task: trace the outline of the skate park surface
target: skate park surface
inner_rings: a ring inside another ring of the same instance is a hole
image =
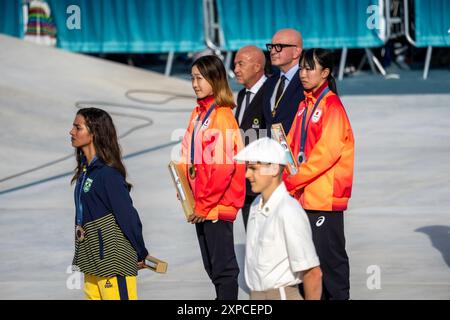
[[[91,106],[100,107],[111,113],[118,129],[129,180],[133,185],[132,198],[142,220],[144,237],[150,254],[169,263],[167,274],[158,274],[148,270],[140,270],[138,278],[139,299],[188,299],[215,299],[214,289],[204,270],[193,224],[186,223],[166,165],[179,152],[179,142],[196,101],[189,81],[87,56],[39,46],[0,34],[0,255],[0,299],[84,299],[80,275],[70,271],[73,254],[73,226],[74,218],[73,187],[70,182],[75,164],[69,133],[78,107]],[[400,79],[385,80],[381,76],[368,73],[346,78],[337,84],[352,125],[356,143],[353,194],[344,220],[351,275],[351,299],[450,299],[450,70],[432,70],[427,81],[422,80],[420,71],[400,72]],[[243,276],[245,233],[240,213],[234,225],[236,254],[241,268],[239,299],[249,299]]]

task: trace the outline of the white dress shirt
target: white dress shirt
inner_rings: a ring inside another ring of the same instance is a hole
[[[308,217],[297,201],[289,195],[284,184],[283,182],[272,194],[266,204],[262,207],[262,198],[260,194],[251,205],[247,229],[245,268],[245,277],[248,287],[253,291],[262,291],[295,285],[302,282],[303,275],[301,271],[310,269],[319,265],[319,259],[316,253],[312,238],[312,233]]]
[[[273,91],[271,98],[271,110],[273,111],[275,104],[275,98],[278,87],[280,83],[281,76],[285,76],[286,77],[283,91],[283,95],[289,85],[293,77],[297,75],[299,70],[299,66],[296,64],[290,69],[289,69],[287,73],[280,72],[279,79]]]
[[[263,85],[267,78],[264,74],[251,88],[246,90],[246,93],[251,92],[249,100],[249,104],[250,104],[254,97],[258,92]],[[239,116],[238,114],[238,124],[240,125],[242,121],[242,119],[246,109],[248,108],[248,105],[246,105],[246,98],[244,94],[243,102],[242,100]]]

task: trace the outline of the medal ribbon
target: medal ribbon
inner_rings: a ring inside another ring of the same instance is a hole
[[[195,154],[195,138],[198,133],[199,129],[198,131],[197,128],[199,123],[199,119],[201,114],[200,113],[197,117],[195,126],[193,132],[192,131],[191,145],[190,164],[193,165],[195,161],[194,162]],[[203,125],[209,117],[212,112],[216,106],[216,105],[217,104],[213,103],[207,112],[201,123],[201,125]]]
[[[82,226],[83,218],[83,208],[81,200],[82,189],[85,182],[87,173],[87,168],[85,164],[83,167],[83,173],[80,177],[78,182],[79,184],[76,189],[75,199],[76,205],[76,225]],[[91,166],[97,159],[96,155],[94,157],[90,164],[88,165]]]
[[[300,150],[299,154],[304,152],[306,142],[308,127],[309,129],[309,124],[312,117],[315,111],[323,97],[329,92],[329,88],[328,87],[323,90],[323,91],[318,98],[311,113],[307,123],[305,125],[307,113],[307,105],[303,113],[301,128],[300,132],[301,136]]]

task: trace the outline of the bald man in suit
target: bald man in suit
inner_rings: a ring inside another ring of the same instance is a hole
[[[265,45],[269,52],[272,65],[278,68],[280,72],[267,80],[263,96],[263,109],[265,121],[268,129],[270,129],[272,124],[277,123],[282,123],[284,130],[287,136],[300,102],[304,99],[304,90],[299,77],[299,61],[302,51],[303,43],[301,33],[293,29],[283,29],[276,32],[272,38],[272,43]],[[268,132],[270,136],[270,130]]]
[[[240,128],[244,134],[243,139],[246,146],[251,142],[267,135],[266,130],[266,126],[263,114],[263,92],[267,78],[264,73],[264,69],[266,61],[263,51],[255,46],[245,46],[238,51],[235,57],[234,64],[234,70],[236,77],[236,81],[245,87],[239,91],[237,99],[237,107],[235,116]],[[251,187],[247,179],[245,204],[242,210],[245,229],[246,228],[250,206],[257,195],[251,191]]]

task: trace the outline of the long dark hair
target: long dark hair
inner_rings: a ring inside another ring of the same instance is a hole
[[[227,77],[226,71],[222,61],[216,56],[210,55],[206,55],[201,57],[194,61],[192,67],[196,66],[201,74],[207,81],[212,87],[215,100],[218,105],[223,106],[227,106],[233,108],[235,106],[233,94],[228,82]]]
[[[312,69],[316,69],[315,68],[316,61],[324,69],[328,68],[331,71],[327,79],[330,90],[337,94],[338,94],[336,83],[336,81],[333,75],[334,63],[334,56],[332,51],[320,48],[314,48],[312,49],[304,50],[300,58],[299,67],[306,66]]]
[[[111,116],[104,110],[96,108],[82,108],[76,114],[83,116],[88,130],[93,136],[93,142],[96,152],[96,156],[104,162],[105,164],[118,170],[126,181],[126,170],[124,164],[123,166],[121,151],[118,141],[116,130]],[[77,165],[74,171],[76,171],[71,181],[72,185],[76,181],[81,174],[83,169],[83,165],[82,160],[84,155],[80,147],[75,150]],[[132,185],[126,182],[130,191]]]

